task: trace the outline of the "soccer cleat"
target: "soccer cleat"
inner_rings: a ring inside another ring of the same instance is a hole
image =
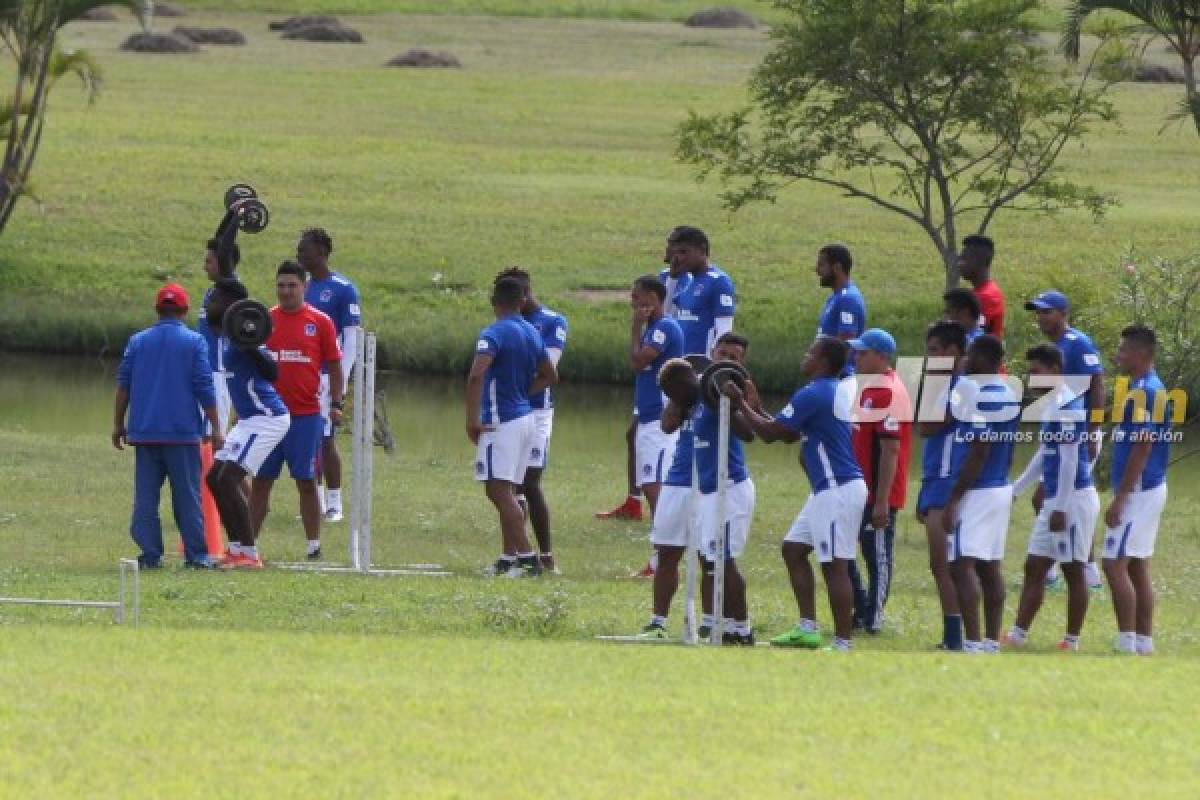
[[[220,564],[217,560],[209,556],[205,555],[189,561],[186,561],[184,566],[189,569],[204,570],[211,570],[219,568]]]
[[[655,569],[651,563],[647,562],[647,564],[640,570],[634,573],[631,577],[638,578],[653,578],[655,574]]]
[[[594,515],[598,519],[616,519],[633,520],[637,521],[643,519],[643,512],[641,500],[633,497],[627,497],[623,503],[611,511],[605,512],[599,512]]]
[[[637,636],[638,639],[647,640],[666,640],[668,637],[667,629],[663,626],[655,623],[650,623],[645,626]]]
[[[734,631],[725,631],[722,636],[722,646],[755,646],[755,639],[753,633],[741,634]]]
[[[812,649],[820,648],[823,642],[820,631],[806,631],[797,626],[792,629],[771,639],[770,644],[777,647],[786,647]]]
[[[343,510],[339,505],[335,507],[331,507],[325,512],[324,517],[325,521],[330,522],[339,522],[344,519]]]
[[[256,556],[250,556],[243,553],[230,555],[228,558],[222,560],[220,567],[223,569],[245,569],[260,570],[265,567],[260,557]]]
[[[537,559],[533,559],[527,563],[516,562],[512,565],[505,574],[506,577],[514,579],[529,578],[538,578],[542,573],[542,569],[540,564]]]
[[[140,555],[137,558],[138,566],[139,570],[152,570],[161,569],[163,566],[162,560],[158,558],[150,558]]]
[[[1080,649],[1078,643],[1072,644],[1064,639],[1059,641],[1055,646],[1056,650],[1066,652],[1076,652]]]
[[[713,630],[711,625],[705,624],[701,624],[697,629],[697,636],[700,641],[708,641],[710,638]]]
[[[316,549],[307,553],[306,559],[310,561],[319,561],[322,556],[322,552],[320,547],[317,547]]]
[[[1018,649],[1026,647],[1027,640],[1012,637],[1009,632],[1001,633],[1001,637],[999,643],[1002,647]]]
[[[488,577],[495,577],[507,574],[512,567],[516,565],[515,559],[509,559],[501,557],[497,559],[494,563],[484,568],[482,571],[483,576]]]

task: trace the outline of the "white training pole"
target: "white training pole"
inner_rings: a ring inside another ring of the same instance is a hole
[[[714,624],[712,630],[711,643],[718,646],[722,644],[724,630],[725,558],[727,547],[727,529],[726,525],[727,511],[728,466],[730,428],[730,399],[722,393],[719,404],[719,418],[717,442],[717,465],[716,544],[714,556],[713,605]]]
[[[686,514],[686,528],[685,551],[682,557],[685,564],[685,575],[686,589],[682,638],[683,643],[692,645],[697,643],[696,609],[697,575],[697,553],[699,549],[698,537],[698,517],[697,513],[700,495],[698,473],[695,457],[694,430],[693,433],[693,452],[690,489]]]
[[[349,557],[352,568],[359,570],[364,568],[360,560],[360,534],[362,523],[363,471],[362,462],[363,454],[362,439],[364,404],[363,398],[366,336],[358,336],[356,340],[355,360],[352,370],[353,393],[351,476],[349,540]]]
[[[360,515],[359,547],[360,551],[359,563],[362,572],[368,572],[371,567],[372,544],[371,535],[375,406],[376,350],[376,334],[366,332],[364,345],[363,396],[362,455],[361,459],[363,471],[361,480],[362,504]]]

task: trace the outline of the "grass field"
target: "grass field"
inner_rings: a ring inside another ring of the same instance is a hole
[[[247,31],[250,46],[183,57],[130,56],[115,49],[133,24],[74,24],[63,42],[92,49],[108,72],[105,94],[93,109],[66,83],[56,93],[36,177],[42,205],[23,203],[0,242],[0,335],[6,347],[81,352],[115,351],[140,321],[142,305],[167,275],[201,289],[200,247],[216,223],[220,193],[234,179],[255,182],[273,207],[273,227],[243,244],[247,261],[243,273],[256,293],[267,291],[272,266],[290,253],[297,230],[314,223],[330,228],[338,245],[334,261],[362,287],[368,324],[380,331],[384,363],[427,371],[456,371],[465,365],[476,328],[488,318],[484,290],[496,269],[517,262],[532,269],[542,298],[572,318],[572,356],[563,364],[567,379],[622,380],[626,310],[618,292],[634,277],[657,266],[666,230],[684,221],[705,226],[714,240],[714,256],[738,280],[739,324],[756,342],[750,359],[765,383],[781,391],[794,383],[797,343],[809,340],[823,295],[810,270],[817,246],[845,239],[857,255],[855,276],[868,295],[871,322],[894,330],[908,353],[937,307],[941,280],[930,246],[902,220],[820,190],[799,187],[771,205],[731,215],[721,209],[715,185],[700,185],[673,158],[673,130],[690,109],[732,109],[744,101],[744,80],[768,47],[762,31],[695,31],[673,23],[380,15],[349,20],[363,29],[369,43],[358,47],[285,43],[266,31],[267,14],[192,17],[191,24],[229,24]],[[1127,85],[1116,91],[1125,124],[1097,131],[1088,148],[1063,157],[1076,173],[1118,193],[1123,204],[1098,226],[1081,214],[1003,217],[993,229],[1001,248],[996,273],[1013,300],[1051,283],[1073,290],[1087,302],[1104,302],[1108,277],[1128,245],[1170,255],[1194,249],[1200,191],[1188,176],[1198,142],[1185,128],[1157,134],[1163,115],[1177,100],[1176,88]],[[465,61],[462,71],[383,71],[382,62],[411,45],[450,49]],[[1031,335],[1017,314],[1011,347]]]

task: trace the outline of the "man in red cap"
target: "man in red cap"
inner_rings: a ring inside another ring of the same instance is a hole
[[[204,417],[212,427],[214,448],[222,447],[208,347],[203,337],[183,324],[190,304],[185,289],[174,283],[160,288],[156,298],[158,323],[132,336],[127,345],[118,372],[112,444],[121,451],[126,443],[135,446],[135,496],[130,533],[141,550],[138,560],[143,568],[160,568],[164,551],[161,522],[158,513],[160,492],[164,479],[170,480],[174,517],[183,539],[187,566],[208,569],[216,565],[206,550],[200,494],[201,462],[199,448],[204,432]]]

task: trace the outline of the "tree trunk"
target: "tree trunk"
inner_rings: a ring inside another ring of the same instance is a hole
[[[1183,66],[1186,90],[1186,99],[1198,133],[1200,133],[1200,93],[1197,88],[1197,80],[1194,65],[1195,54],[1193,50],[1183,55]]]
[[[958,287],[961,277],[958,268],[958,253],[952,248],[946,247],[944,248],[939,248],[942,258],[945,270],[945,290],[948,291]]]

